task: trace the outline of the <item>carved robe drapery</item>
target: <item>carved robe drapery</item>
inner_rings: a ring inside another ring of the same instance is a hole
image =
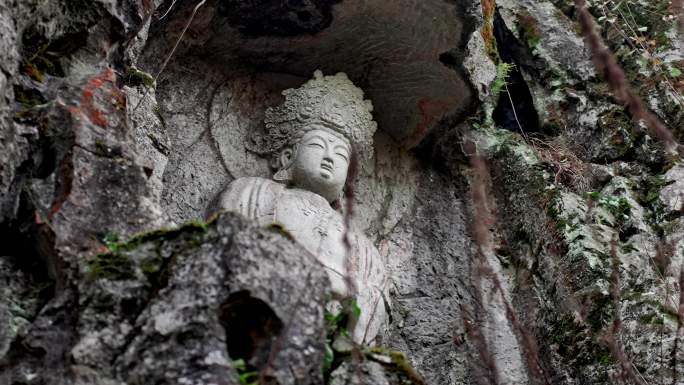
[[[255,220],[261,225],[280,224],[299,243],[312,253],[328,272],[333,293],[338,299],[350,296],[345,277],[349,276],[357,289],[356,300],[362,311],[351,337],[357,342],[370,343],[384,323],[386,315],[385,302],[387,287],[387,279],[382,258],[373,244],[362,234],[350,228],[348,235],[350,246],[348,251],[343,241],[345,228],[343,215],[332,208],[324,198],[317,194],[304,190],[287,187],[281,184],[267,179],[255,177],[239,178],[232,182],[220,197],[219,206],[226,210],[236,212]]]

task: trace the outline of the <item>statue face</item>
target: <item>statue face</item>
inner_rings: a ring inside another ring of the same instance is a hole
[[[295,153],[288,149],[283,152],[283,164],[290,164],[292,183],[297,187],[311,191],[322,196],[331,202],[339,198],[346,181],[351,153],[351,148],[348,141],[342,137],[323,128],[308,131],[299,142]]]

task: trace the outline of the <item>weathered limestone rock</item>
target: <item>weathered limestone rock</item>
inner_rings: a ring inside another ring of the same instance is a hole
[[[373,138],[376,148],[361,166],[355,189],[353,222],[389,265],[389,327],[377,343],[402,352],[427,384],[479,384],[484,379],[477,341],[467,332],[469,309],[483,309],[481,331],[497,360],[501,383],[542,383],[525,360],[524,336],[535,338],[542,368],[552,383],[602,384],[621,374],[621,363],[604,338],[614,332],[633,370],[648,383],[681,381],[682,351],[673,353],[678,325],[679,277],[684,256],[680,160],[665,157],[658,144],[616,104],[605,83],[593,73],[589,55],[575,29],[572,0],[501,0],[496,3],[467,0],[204,1],[156,85],[153,80],[199,2],[114,0],[0,1],[0,232],[3,236],[0,269],[0,383],[131,385],[137,383],[239,383],[238,375],[254,370],[283,384],[356,383],[391,384],[415,379],[397,374],[387,358],[366,355],[359,372],[338,356],[323,374],[325,342],[322,305],[328,300],[325,270],[316,270],[314,258],[276,229],[257,228],[242,220],[223,215],[213,224],[147,234],[130,243],[121,241],[140,231],[201,218],[227,184],[244,177],[271,178],[268,160],[245,148],[254,134],[265,134],[265,110],[282,103],[281,91],[301,86],[316,68],[328,73],[346,72],[374,103],[378,130]],[[631,2],[633,21],[595,15],[634,88],[679,137],[684,130],[681,98],[682,60],[673,18],[659,2]],[[496,204],[495,249],[490,261],[523,328],[513,327],[495,296],[487,295],[479,308],[473,292],[474,245],[468,227],[476,213],[468,192],[472,179],[462,135],[477,130],[480,150],[489,156]],[[639,27],[637,51],[621,33]],[[506,79],[502,62],[516,65]],[[517,111],[504,107],[510,96]],[[611,331],[619,315],[620,330]]]
[[[659,197],[669,212],[681,212],[684,207],[684,165],[680,164],[676,165],[666,172],[663,178],[666,185],[660,190]]]
[[[98,383],[148,383],[239,384],[233,361],[241,358],[267,380],[271,379],[283,384],[320,383],[324,340],[323,306],[328,294],[327,276],[308,252],[275,230],[259,229],[232,215],[222,215],[208,224],[190,224],[183,227],[138,235],[129,241],[110,244],[107,252],[86,258],[80,281],[72,337],[64,342],[70,358],[69,370],[63,379],[51,378],[52,374],[41,370],[40,361],[31,359],[32,350],[24,351],[26,356],[6,362],[0,367],[4,382],[39,380],[48,383],[87,383],[89,378]],[[26,344],[37,336],[59,326],[52,314],[43,311],[23,340]]]
[[[331,374],[330,385],[359,385],[363,384],[374,385],[391,385],[408,384],[424,385],[423,380],[416,376],[416,374],[406,361],[406,357],[396,352],[381,353],[375,352],[369,352],[365,360],[361,362],[355,363],[349,360],[344,362]]]
[[[583,195],[574,193],[548,171],[539,157],[544,154],[509,135],[490,132],[482,142],[494,155],[494,182],[498,207],[504,204],[507,210],[499,211],[502,257],[505,265],[516,266],[507,276],[517,276],[517,288],[513,293],[513,301],[526,309],[520,313],[542,343],[540,347],[549,375],[561,377],[572,383],[602,383],[619,364],[606,340],[616,313],[620,318],[621,349],[635,366],[639,376],[672,378],[674,371],[670,364],[656,359],[660,351],[673,351],[676,325],[666,314],[678,297],[677,281],[679,274],[678,237],[658,235],[658,228],[665,223],[653,222],[659,194],[666,182],[658,178],[648,177],[640,167],[618,162],[609,167],[610,178]],[[530,291],[537,293],[538,299],[531,302]],[[524,216],[520,214],[534,212],[535,216]],[[670,224],[677,228],[677,219]],[[615,313],[616,303],[620,312]]]
[[[17,174],[18,168],[27,157],[28,145],[25,138],[21,137],[21,128],[14,123],[12,109],[15,97],[11,76],[17,73],[19,60],[17,27],[11,17],[13,13],[6,1],[1,1],[0,6],[0,110],[0,220],[5,221],[13,218],[18,206],[18,194],[21,176]]]
[[[4,255],[0,260],[0,284],[2,296],[0,302],[0,339],[0,360],[6,356],[14,340],[25,336],[33,320],[45,302],[41,298],[41,291],[44,296],[49,293],[50,285],[37,279],[16,267],[16,262]]]

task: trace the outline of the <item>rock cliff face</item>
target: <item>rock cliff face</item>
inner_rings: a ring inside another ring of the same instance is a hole
[[[682,286],[684,251],[684,166],[624,110],[595,69],[575,21],[576,11],[571,2],[519,0],[312,0],[294,1],[172,0],[0,1],[0,275],[0,384],[353,384],[540,384],[600,384],[613,382],[679,383],[684,372]],[[268,160],[249,150],[252,132],[262,132],[265,108],[280,103],[282,90],[302,84],[317,68],[326,73],[345,72],[373,101],[378,128],[374,154],[363,154],[354,200],[355,222],[376,243],[392,274],[390,321],[374,347],[348,348],[329,340],[345,328],[323,308],[330,295],[325,271],[281,227],[262,228],[228,213],[212,216],[215,196],[232,180],[246,176],[270,177]],[[592,9],[604,37],[648,107],[680,138],[684,130],[684,59],[674,17],[666,5],[603,1]]]

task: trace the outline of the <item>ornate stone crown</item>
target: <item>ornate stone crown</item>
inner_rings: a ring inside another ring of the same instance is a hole
[[[287,145],[294,145],[308,130],[323,127],[343,135],[362,155],[372,151],[373,137],[378,125],[373,119],[371,112],[373,108],[370,100],[364,100],[363,91],[352,83],[345,73],[338,73],[333,76],[325,76],[318,69],[314,74],[314,78],[309,80],[300,87],[283,91],[285,102],[277,107],[270,107],[266,110],[264,122],[268,133],[264,136],[256,136],[252,138],[253,142],[248,148],[252,151],[262,154],[274,154]]]

